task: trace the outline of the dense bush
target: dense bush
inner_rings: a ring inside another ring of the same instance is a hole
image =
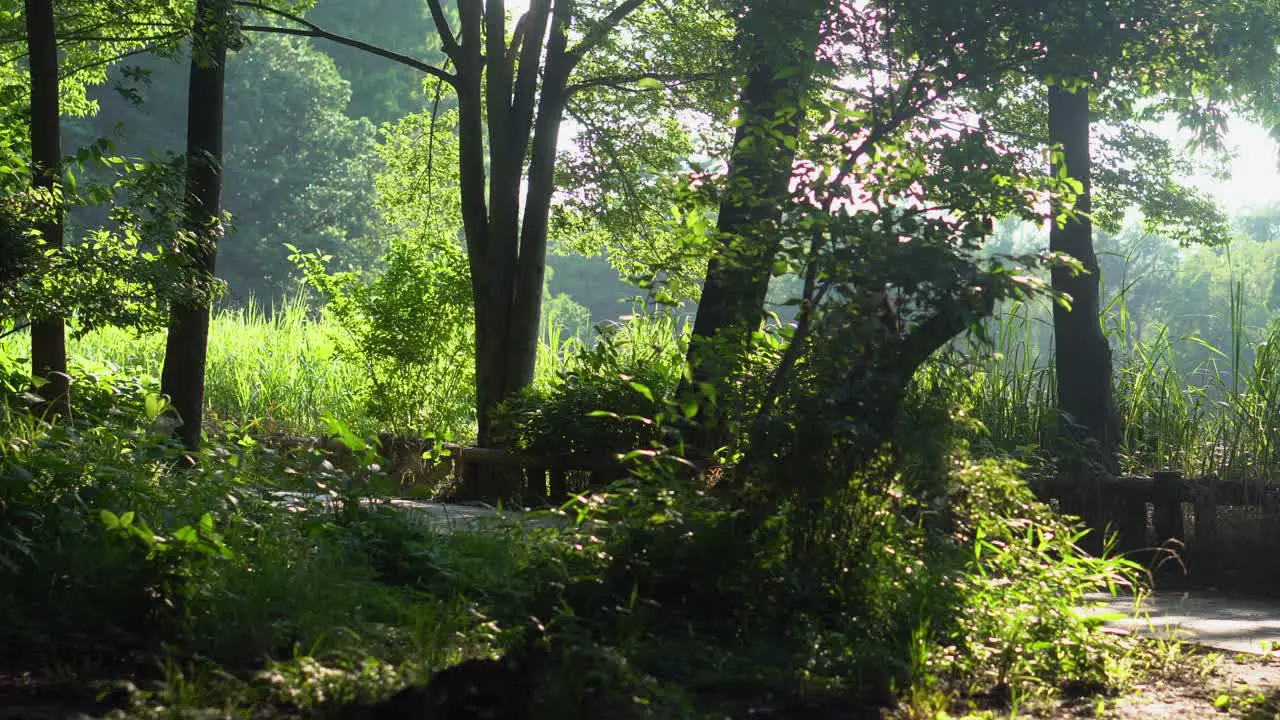
[[[495,434],[500,442],[536,454],[579,454],[599,457],[646,447],[659,438],[653,418],[661,414],[664,400],[674,391],[680,376],[682,344],[675,320],[669,316],[640,316],[620,324],[608,323],[599,326],[600,336],[594,344],[572,346],[549,380],[524,389],[503,403],[495,414]]]

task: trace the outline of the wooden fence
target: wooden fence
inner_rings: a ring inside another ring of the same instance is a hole
[[[571,477],[578,480],[579,490],[595,487],[603,487],[626,474],[626,466],[614,457],[599,455],[584,455],[540,456],[498,449],[483,448],[446,443],[443,448],[453,460],[455,477],[460,476],[463,465],[474,463],[515,473],[526,503],[546,502],[556,506],[568,500]]]
[[[1035,486],[1039,496],[1062,511],[1082,517],[1094,532],[1084,541],[1087,549],[1100,551],[1103,534],[1115,533],[1116,549],[1166,575],[1178,576],[1175,582],[1280,594],[1280,484],[1219,478],[1214,476],[1187,478],[1176,472],[1157,472],[1150,476],[1121,476],[1086,482],[1067,480],[1044,481]],[[625,474],[627,467],[612,456],[579,454],[546,456],[446,443],[388,434],[379,438],[379,452],[388,462],[383,471],[403,485],[443,486],[460,476],[463,464],[475,463],[509,474],[507,485],[518,490],[525,505],[563,504],[571,493],[604,486]],[[350,451],[334,439],[277,436],[266,444],[282,447],[322,449],[337,466],[350,461]]]
[[[1081,516],[1091,528],[1115,533],[1117,550],[1139,560],[1176,571],[1195,584],[1244,587],[1280,593],[1280,484],[1257,480],[1247,481],[1208,476],[1188,478],[1177,472],[1157,472],[1150,476],[1122,476],[1083,483],[1060,480],[1041,483],[1037,488],[1042,498],[1054,502],[1062,511]]]
[[[443,481],[446,475],[460,477],[463,465],[474,463],[515,475],[513,485],[518,484],[524,501],[529,504],[561,504],[567,500],[571,488],[579,490],[607,485],[625,474],[626,466],[611,455],[566,454],[553,456],[544,456],[499,449],[483,448],[450,443],[438,444],[432,439],[385,434],[378,437],[378,451],[387,464],[383,471],[408,485]],[[337,439],[288,435],[275,435],[265,439],[265,444],[280,448],[321,450],[329,455],[337,466],[350,466],[351,451]]]

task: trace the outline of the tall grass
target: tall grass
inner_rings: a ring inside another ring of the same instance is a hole
[[[359,369],[335,355],[333,338],[336,327],[326,318],[310,312],[304,298],[298,297],[270,309],[251,302],[241,309],[218,310],[212,318],[206,379],[207,412],[214,421],[257,422],[272,430],[306,433],[322,426],[321,419],[327,413],[363,425],[361,403],[354,390],[362,381]],[[162,367],[165,341],[164,333],[138,335],[128,330],[107,327],[96,330],[68,344],[73,376],[84,373],[121,373],[136,376],[157,385]],[[13,357],[27,357],[29,339],[21,332],[3,340],[0,349]]]
[[[1189,474],[1271,478],[1280,468],[1280,322],[1259,333],[1249,333],[1243,322],[1243,294],[1237,282],[1230,296],[1231,337],[1227,348],[1216,347],[1196,336],[1170,337],[1166,328],[1156,328],[1148,338],[1133,337],[1122,294],[1103,311],[1114,354],[1113,394],[1122,425],[1121,457],[1125,471],[1178,470]],[[984,427],[981,442],[994,451],[1028,459],[1052,442],[1056,419],[1055,371],[1049,306],[1014,303],[1002,308],[985,328],[985,338],[969,337],[921,378],[925,387],[952,393]],[[1181,359],[1198,355],[1206,358],[1192,365]],[[1189,349],[1206,349],[1208,354],[1184,352]]]
[[[324,313],[312,310],[305,297],[299,296],[267,308],[251,300],[244,308],[216,310],[211,325],[205,388],[209,419],[239,424],[254,423],[266,431],[308,434],[326,431],[325,416],[334,416],[360,432],[371,433],[386,429],[368,414],[360,389],[366,386],[366,369],[336,351],[341,327]],[[140,335],[118,328],[101,328],[69,343],[73,377],[89,373],[138,377],[158,388],[166,340],[163,333]],[[683,355],[680,344],[688,331],[687,322],[663,313],[637,312],[628,322],[606,324],[617,349],[636,363],[659,363],[676,378]],[[547,383],[595,339],[568,334],[555,314],[547,319],[539,349],[535,382]],[[0,352],[19,359],[29,355],[29,337],[23,332],[0,339]],[[450,383],[450,377],[440,377],[437,382]]]

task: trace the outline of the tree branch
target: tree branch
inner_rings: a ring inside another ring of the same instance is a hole
[[[674,73],[647,73],[640,72],[636,73],[601,76],[586,79],[568,86],[565,90],[571,95],[582,90],[598,87],[616,87],[634,84],[645,78],[650,78],[666,84],[677,85],[684,83],[710,80],[726,76],[726,72]]]
[[[184,37],[188,34],[185,30],[151,36],[115,36],[95,35],[83,36],[79,35],[59,36],[58,40],[60,44],[80,42],[112,42],[123,43],[173,40]]]
[[[453,85],[456,76],[433,65],[409,56],[359,40],[328,31],[298,15],[251,0],[233,0],[234,5],[254,10],[279,17],[302,26],[302,28],[293,28],[257,25],[244,25],[240,28],[245,31],[291,35],[318,38],[363,51],[415,69],[438,78]]]
[[[576,45],[570,50],[569,54],[579,59],[603,42],[612,31],[629,15],[645,2],[645,0],[625,0],[604,18]]]
[[[149,53],[154,51],[160,47],[160,45],[148,45],[116,55],[105,58],[101,58],[77,67],[61,70],[59,75],[60,79],[65,79],[70,78],[79,73],[106,65],[134,56]]]
[[[441,48],[446,55],[457,63],[456,53],[460,50],[458,41],[449,25],[448,20],[444,13],[440,0],[428,0],[428,4],[434,24],[441,41]]]
[[[319,31],[306,28],[293,28],[252,25],[244,25],[240,28],[245,31],[273,34],[280,34],[324,39],[335,43],[364,51],[420,71],[454,85],[456,76],[426,62],[368,43],[321,30]]]
[[[521,36],[522,44],[519,49],[519,62],[512,92],[512,107],[515,123],[515,131],[513,137],[517,151],[522,153],[529,140],[535,108],[535,97],[543,39],[551,11],[551,0],[534,0],[517,25],[517,34]],[[511,53],[516,51],[516,39],[513,38]]]
[[[958,307],[943,310],[923,321],[900,341],[896,353],[900,367],[912,373],[919,367],[937,350],[984,317],[989,317],[994,311],[995,295],[984,287],[976,297]]]

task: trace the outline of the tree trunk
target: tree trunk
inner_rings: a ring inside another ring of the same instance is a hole
[[[1099,323],[1099,264],[1093,248],[1091,222],[1087,215],[1091,210],[1090,153],[1089,145],[1090,115],[1088,90],[1084,87],[1073,93],[1056,84],[1049,89],[1048,113],[1050,142],[1063,148],[1061,158],[1055,155],[1052,172],[1065,172],[1084,186],[1074,206],[1078,213],[1061,226],[1055,221],[1050,230],[1050,249],[1071,255],[1083,264],[1084,272],[1076,276],[1069,269],[1054,268],[1051,280],[1053,289],[1071,295],[1071,309],[1054,306],[1054,324],[1058,409],[1073,429],[1068,435],[1092,448],[1093,458],[1109,471],[1115,471],[1119,423],[1112,395],[1112,367],[1111,350]],[[1054,216],[1060,212],[1060,207],[1054,207]]]
[[[475,304],[478,445],[491,448],[502,444],[493,434],[492,413],[496,405],[534,380],[551,198],[553,194],[557,136],[567,101],[566,84],[578,57],[567,51],[567,5],[559,2],[553,12],[551,0],[535,0],[530,6],[524,43],[517,55],[505,50],[501,2],[459,7],[461,32],[454,60],[458,68],[456,86],[458,94],[461,198]],[[518,474],[471,464],[465,470],[463,493],[469,497],[493,499],[516,497]],[[528,187],[522,209],[520,190],[531,145]],[[553,25],[543,59],[543,32],[549,17]],[[543,71],[539,88],[539,66]]]
[[[540,316],[543,297],[550,209],[554,190],[554,179],[558,134],[567,100],[566,88],[573,61],[567,53],[567,22],[557,13],[548,45],[546,67],[533,134],[533,139],[519,251],[514,277],[515,286],[510,329],[508,374],[513,389],[524,388],[533,382],[539,339]]]
[[[749,70],[739,101],[739,124],[726,180],[726,194],[719,209],[718,231],[722,238],[719,251],[709,264],[693,328],[693,336],[688,355],[694,385],[708,382],[719,389],[738,354],[760,322],[774,262],[782,240],[776,226],[789,191],[792,168],[826,3],[821,0],[766,0],[754,6],[743,21],[744,56]],[[710,341],[727,340],[731,348],[713,348]],[[708,429],[716,424],[713,418],[705,424]]]
[[[162,392],[168,396],[181,422],[176,432],[188,449],[197,450],[200,442],[204,404],[205,374],[211,308],[209,292],[213,287],[217,243],[221,233],[222,138],[227,25],[230,9],[229,0],[197,0],[195,29],[193,33],[188,108],[187,155],[184,228],[190,235],[191,244],[182,249],[188,254],[196,292],[174,302],[171,312],[161,384]]]
[[[30,122],[33,187],[48,191],[51,205],[37,226],[48,250],[63,247],[63,214],[59,183],[61,168],[58,59],[55,32],[53,0],[26,0],[25,5],[30,72],[31,115]],[[31,324],[32,374],[46,383],[34,392],[45,400],[36,408],[38,412],[66,417],[71,406],[64,318],[57,315],[38,315]]]

